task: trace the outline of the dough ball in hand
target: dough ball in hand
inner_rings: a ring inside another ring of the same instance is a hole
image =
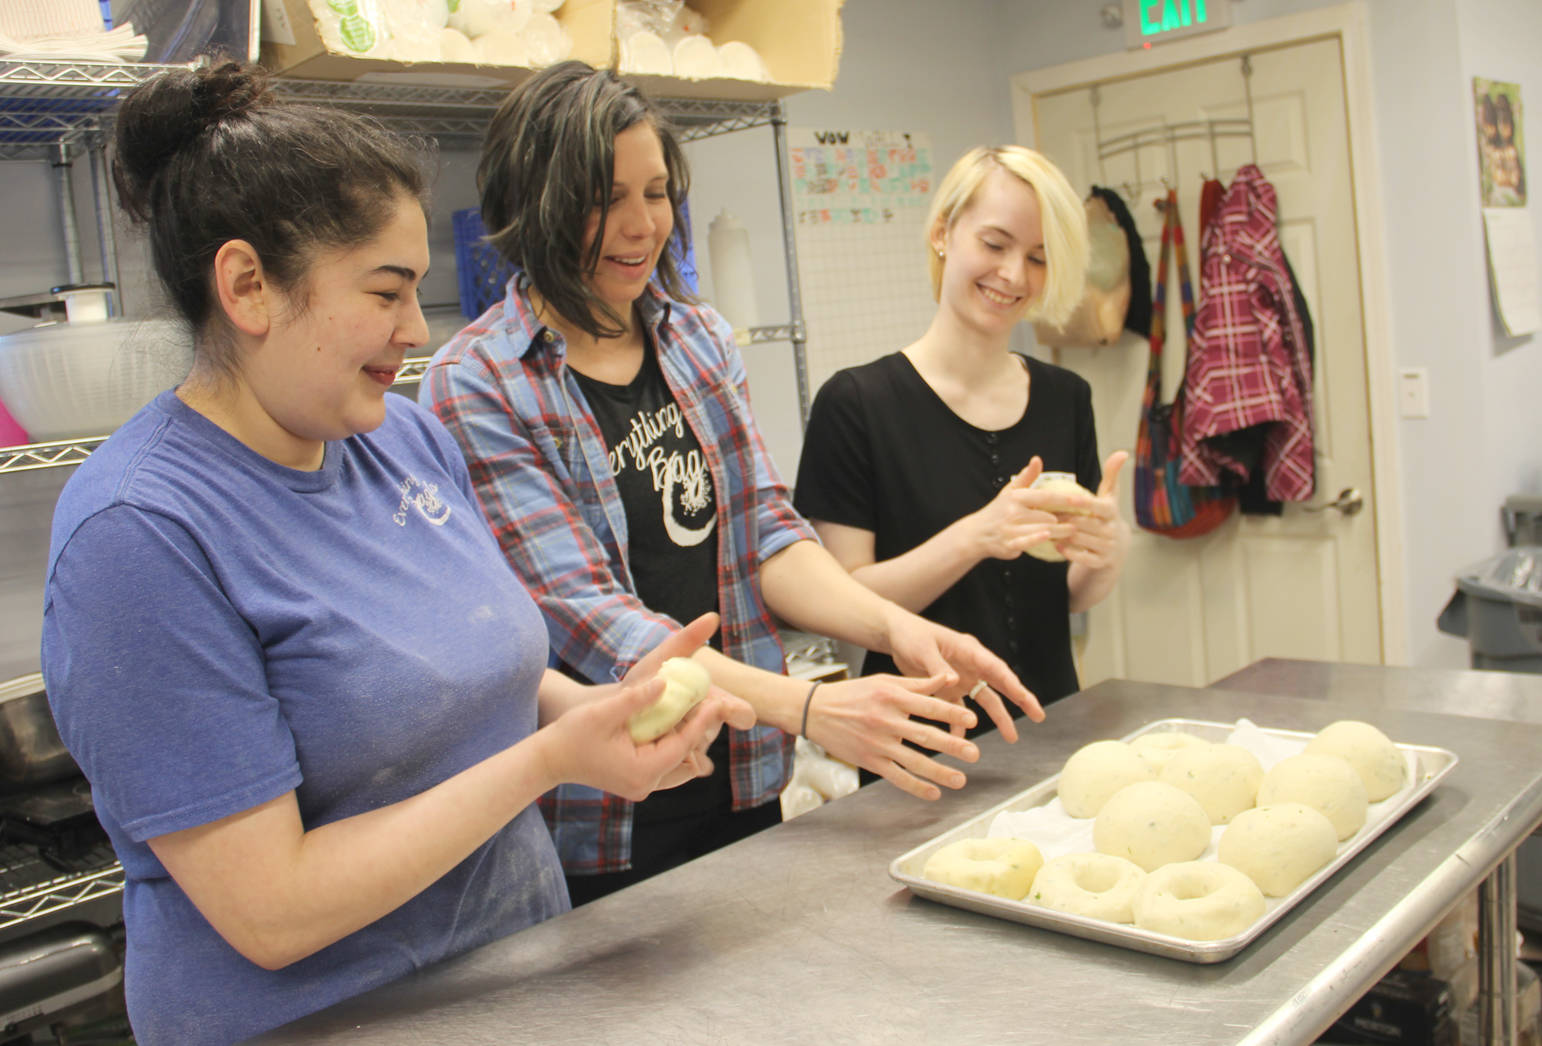
[[[636,744],[652,742],[672,730],[692,708],[707,696],[711,686],[710,676],[706,669],[690,658],[676,657],[665,660],[658,673],[665,681],[664,693],[654,702],[628,719],[629,733]]]
[[[1364,784],[1349,763],[1340,757],[1302,752],[1282,760],[1267,771],[1259,787],[1257,805],[1261,806],[1284,802],[1299,802],[1317,809],[1333,824],[1337,837],[1341,841],[1350,837],[1364,825],[1367,816],[1368,800]]]
[[[1113,794],[1130,784],[1151,779],[1154,775],[1149,764],[1125,742],[1114,740],[1102,740],[1085,745],[1070,757],[1063,768],[1058,784],[1059,797],[1067,815],[1078,818],[1093,818]]]
[[[1401,750],[1381,731],[1371,724],[1354,720],[1340,720],[1324,728],[1304,748],[1307,753],[1338,756],[1344,759],[1356,770],[1365,786],[1368,800],[1374,802],[1389,798],[1403,787],[1407,776],[1407,762]]]
[[[1222,743],[1187,748],[1175,754],[1167,764],[1158,779],[1183,790],[1199,801],[1213,824],[1226,824],[1239,813],[1253,806],[1264,772],[1256,756],[1241,746]]]
[[[1267,896],[1280,897],[1289,893],[1330,861],[1337,852],[1338,838],[1332,823],[1317,809],[1300,803],[1282,802],[1253,808],[1239,813],[1223,831],[1217,847],[1217,860],[1244,872]]]
[[[1211,821],[1200,803],[1185,791],[1159,781],[1148,781],[1130,785],[1116,793],[1103,805],[1094,822],[1094,846],[1097,851],[1130,860],[1148,872],[1167,864],[1195,860],[1206,850],[1211,838]]]
[[[929,856],[923,867],[922,877],[941,883],[1013,900],[1023,900],[1044,862],[1037,846],[1028,840],[998,838],[956,840],[940,848]]]
[[[1083,493],[1093,497],[1093,492],[1081,486],[1072,472],[1042,472],[1032,485],[1030,489],[1067,493]],[[1065,557],[1052,541],[1044,541],[1031,546],[1025,550],[1025,554],[1047,562],[1064,562]],[[1057,516],[1078,515],[1087,515],[1083,509],[1066,509],[1056,512]]]

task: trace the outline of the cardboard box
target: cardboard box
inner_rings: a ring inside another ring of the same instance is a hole
[[[709,37],[718,45],[737,40],[756,48],[766,67],[771,82],[756,82],[729,78],[691,79],[621,73],[628,81],[636,84],[652,97],[770,101],[808,89],[831,90],[836,80],[843,39],[840,12],[843,0],[688,0],[688,5],[706,17]]]
[[[1386,1046],[1456,1046],[1460,1043],[1459,1016],[1454,1009],[1450,984],[1426,973],[1394,969],[1375,985],[1342,1016],[1318,1041],[1322,1043]]]
[[[487,65],[451,62],[410,62],[364,56],[347,51],[331,50],[321,34],[312,2],[321,10],[327,10],[326,0],[264,0],[260,61],[271,71],[298,78],[349,81],[361,79],[411,81],[469,87],[490,87],[510,85],[529,77],[534,70],[516,65]],[[597,67],[614,64],[614,0],[566,0],[555,15],[573,41],[571,56]]]
[[[768,71],[769,83],[720,77],[696,80],[668,76],[622,74],[653,97],[769,101],[809,89],[831,89],[836,79],[842,43],[840,11],[843,0],[691,0],[690,6],[705,16],[713,43],[741,41],[757,49]],[[272,71],[294,77],[329,80],[403,80],[471,87],[509,86],[529,77],[533,70],[519,66],[493,66],[446,62],[407,62],[368,57],[329,49],[319,32],[311,1],[324,10],[327,0],[266,0],[260,59]],[[556,15],[574,42],[571,57],[598,67],[617,67],[616,0],[565,0]]]

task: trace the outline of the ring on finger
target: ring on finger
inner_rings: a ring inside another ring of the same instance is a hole
[[[972,699],[977,698],[980,693],[988,687],[987,681],[981,679],[970,689],[967,696]]]

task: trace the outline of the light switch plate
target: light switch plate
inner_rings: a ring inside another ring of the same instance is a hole
[[[1429,417],[1430,408],[1429,397],[1428,374],[1427,368],[1404,368],[1400,370],[1398,391],[1400,414],[1402,418],[1417,419],[1425,419]]]

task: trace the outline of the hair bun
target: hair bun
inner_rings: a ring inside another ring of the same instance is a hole
[[[215,66],[164,73],[132,90],[118,109],[115,137],[114,177],[125,209],[134,217],[145,218],[151,182],[175,155],[211,129],[261,106],[269,97],[268,74],[259,66],[228,62]]]

